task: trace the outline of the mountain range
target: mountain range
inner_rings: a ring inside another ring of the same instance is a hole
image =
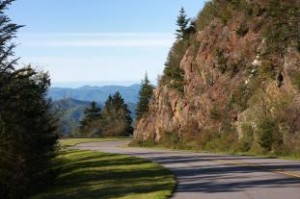
[[[129,86],[104,86],[100,87],[96,86],[85,86],[78,88],[64,88],[54,87],[49,89],[48,96],[50,98],[54,101],[59,100],[66,98],[70,98],[82,101],[94,101],[104,103],[109,95],[113,95],[114,93],[118,91],[122,96],[124,98],[125,102],[136,103],[138,99],[138,95],[140,87],[139,83]]]

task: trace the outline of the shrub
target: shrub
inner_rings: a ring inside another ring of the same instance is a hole
[[[247,124],[243,124],[242,126],[242,130],[243,136],[239,141],[239,150],[243,152],[246,152],[250,150],[252,146],[254,139],[254,131],[251,125]]]
[[[280,136],[277,123],[268,118],[265,118],[259,123],[258,128],[259,138],[259,142],[260,146],[266,150],[266,151],[270,151],[274,148],[278,148],[278,146],[282,144],[282,137],[280,137]]]
[[[181,140],[177,132],[171,132],[165,131],[162,136],[162,144],[166,146],[167,147],[171,147],[176,148],[179,144]]]

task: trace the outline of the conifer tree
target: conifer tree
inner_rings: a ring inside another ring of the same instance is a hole
[[[0,3],[0,97],[0,197],[3,199],[17,199],[28,198],[30,194],[36,191],[47,184],[51,178],[51,159],[55,156],[57,139],[55,122],[49,110],[50,104],[45,99],[50,82],[48,74],[34,70],[30,66],[16,70],[17,59],[13,58],[13,50],[15,46],[11,41],[15,36],[16,32],[21,26],[11,23],[10,19],[5,15],[4,11],[14,0],[2,0]]]
[[[110,95],[107,100],[105,104],[105,106],[102,113],[102,119],[101,121],[103,133],[104,136],[126,136],[132,133],[132,125],[131,127],[132,120],[129,109],[128,110],[127,104],[125,104],[124,100],[119,92],[117,92],[112,96]]]
[[[98,104],[94,101],[92,102],[91,103],[89,107],[87,107],[84,111],[84,117],[80,123],[80,128],[81,134],[89,137],[94,136],[100,135],[101,129],[100,125],[101,113],[101,108],[96,105]]]
[[[141,83],[141,87],[139,93],[139,99],[137,105],[136,113],[137,117],[137,120],[140,120],[144,114],[148,112],[149,108],[149,104],[153,94],[153,90],[154,88],[152,84],[151,86],[150,80],[149,82],[148,76],[146,73],[145,76]]]
[[[184,8],[182,7],[179,12],[180,12],[178,17],[177,18],[176,24],[178,27],[178,29],[176,31],[176,38],[179,39],[183,39],[185,35],[187,29],[189,25],[190,20],[187,16]]]

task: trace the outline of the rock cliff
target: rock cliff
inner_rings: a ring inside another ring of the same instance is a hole
[[[300,105],[300,97],[299,93],[300,85],[300,28],[299,1],[280,1],[272,0],[264,1],[236,0],[229,1],[215,0],[206,4],[196,20],[196,26],[194,31],[186,33],[186,37],[175,42],[171,51],[175,51],[181,42],[187,44],[180,47],[184,52],[177,69],[183,71],[182,92],[171,85],[175,78],[166,78],[166,71],[162,76],[158,86],[155,90],[150,106],[150,110],[137,124],[133,137],[138,141],[152,141],[159,143],[169,140],[174,144],[181,144],[207,148],[225,145],[230,148],[247,151],[253,149],[260,150],[281,150],[298,149],[297,144],[300,139],[298,114]],[[213,141],[217,146],[210,146]]]

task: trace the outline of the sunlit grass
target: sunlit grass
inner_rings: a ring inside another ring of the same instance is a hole
[[[164,199],[170,197],[175,184],[174,175],[168,170],[153,162],[138,158],[125,155],[102,153],[103,152],[75,150],[68,149],[66,150],[61,150],[60,154],[55,161],[55,169],[59,174],[54,184],[45,192],[32,197],[32,199],[88,199],[92,198],[109,199]],[[73,139],[69,140],[63,140],[61,144],[68,145],[72,145],[84,142],[89,142],[89,139]],[[99,141],[103,141],[103,139],[96,139]]]
[[[62,146],[73,146],[80,143],[95,142],[112,141],[118,141],[125,140],[129,140],[129,138],[68,138],[66,139],[60,139],[59,141],[59,145]]]

